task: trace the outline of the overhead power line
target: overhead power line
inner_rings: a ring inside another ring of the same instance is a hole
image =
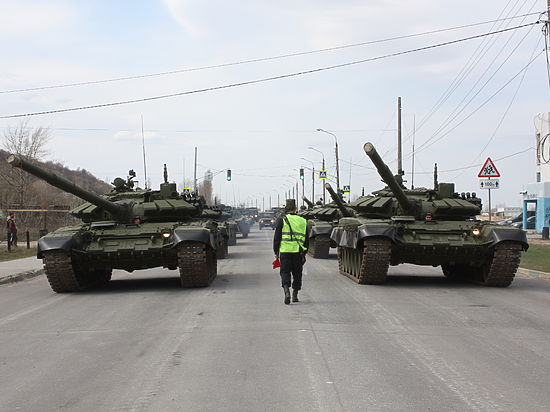
[[[274,56],[210,65],[159,72],[139,75],[118,77],[114,78],[68,83],[55,85],[31,87],[0,91],[0,94],[5,94],[26,92],[91,85],[114,82],[172,75],[176,74],[228,67],[295,57],[326,52],[382,43],[440,33],[479,26],[503,21],[507,21],[541,14],[541,12],[537,12],[503,18],[487,21],[452,27],[412,34],[398,36],[381,39],[325,48],[307,51],[283,54]]]
[[[248,85],[295,77],[315,73],[356,65],[360,64],[413,53],[450,45],[484,37],[510,31],[532,26],[540,23],[540,21],[530,23],[491,32],[475,35],[463,38],[439,43],[431,45],[364,59],[307,70],[263,78],[193,90],[135,99],[91,105],[68,108],[18,114],[0,116],[0,119],[6,119],[69,112],[115,106],[159,100],[168,98],[201,93],[238,87]]]

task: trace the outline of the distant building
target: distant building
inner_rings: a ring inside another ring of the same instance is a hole
[[[536,153],[536,183],[527,184],[523,193],[523,226],[526,227],[527,209],[529,203],[536,203],[536,221],[535,228],[538,233],[542,232],[543,227],[550,227],[550,111],[536,116],[534,121],[535,125]]]

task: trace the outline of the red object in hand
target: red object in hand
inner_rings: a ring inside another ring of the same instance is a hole
[[[272,263],[273,269],[279,268],[281,265],[280,261],[277,257]]]

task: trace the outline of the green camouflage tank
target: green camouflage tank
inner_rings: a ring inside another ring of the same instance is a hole
[[[454,183],[438,183],[434,177],[434,189],[421,188],[407,189],[402,185],[402,176],[394,176],[382,160],[371,143],[366,143],[363,148],[372,161],[387,187],[373,193],[373,196],[364,196],[347,205],[340,205],[344,216],[333,230],[331,237],[338,247],[339,272],[362,284],[379,284],[385,282],[389,265],[408,263],[419,265],[441,266],[445,277],[473,281],[486,286],[510,286],[519,265],[521,252],[527,250],[528,246],[525,232],[517,228],[500,226],[489,222],[476,220],[475,216],[481,212],[481,200],[474,195],[455,193]],[[328,184],[329,191],[338,204],[339,200]]]
[[[301,211],[297,214],[308,220],[309,238],[309,242],[308,253],[315,258],[328,258],[331,247],[336,247],[335,242],[331,241],[330,237],[332,230],[342,216],[342,214],[337,204],[334,202],[324,205],[318,205],[314,204],[303,195],[303,200],[308,204],[309,208]]]
[[[43,259],[45,273],[53,290],[59,293],[77,291],[92,285],[109,281],[113,269],[121,269],[130,272],[140,269],[163,267],[173,270],[178,269],[182,287],[207,287],[217,275],[217,250],[222,243],[218,224],[209,216],[202,214],[206,204],[201,197],[178,194],[175,183],[169,183],[165,165],[163,182],[158,190],[133,188],[135,174],[132,170],[128,179],[116,178],[113,183],[114,188],[110,193],[100,196],[86,191],[60,176],[44,170],[17,156],[11,155],[7,159],[8,163],[86,201],[71,211],[72,215],[82,220],[81,224],[61,228],[41,238],[38,243],[37,257]]]

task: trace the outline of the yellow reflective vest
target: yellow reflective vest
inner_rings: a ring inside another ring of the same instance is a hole
[[[283,219],[283,224],[280,248],[280,253],[296,253],[301,251],[306,251],[307,249],[304,245],[307,226],[307,220],[297,215],[287,214]],[[291,232],[290,227],[292,227],[292,235]]]

